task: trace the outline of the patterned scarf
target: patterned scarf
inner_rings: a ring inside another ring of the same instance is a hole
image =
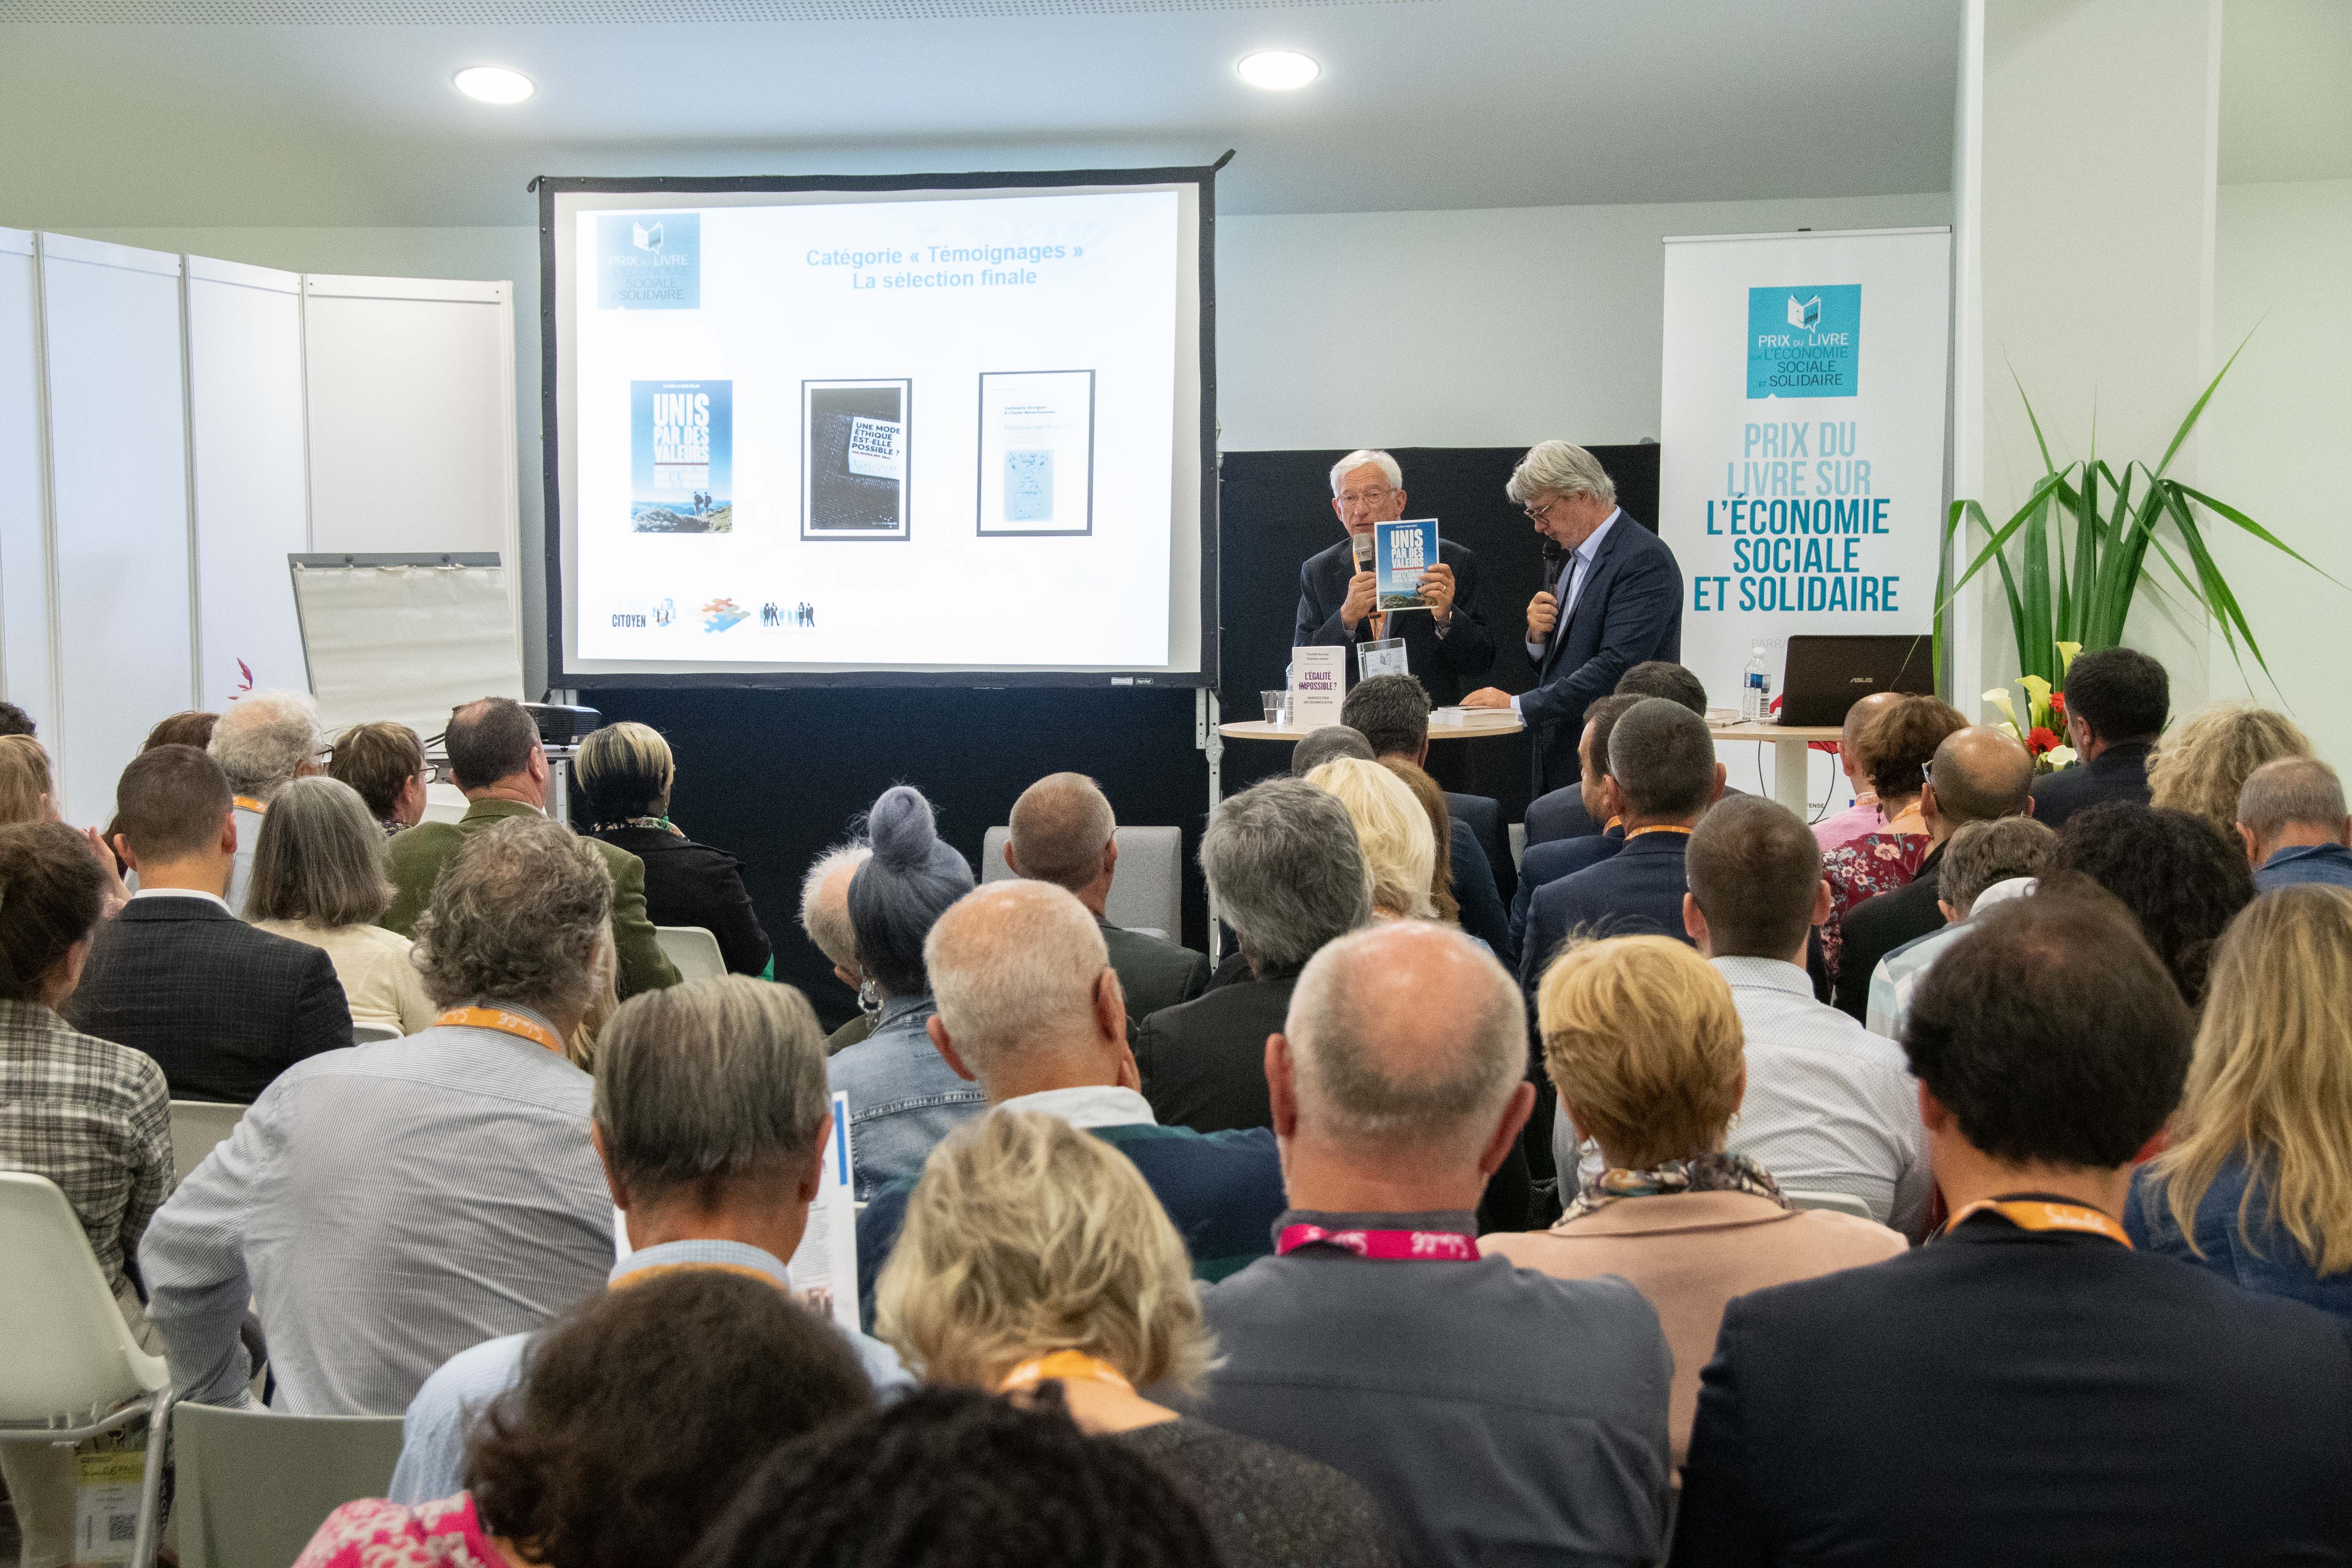
[[[1724,1152],[1712,1152],[1684,1160],[1673,1161],[1651,1170],[1610,1169],[1601,1173],[1583,1190],[1551,1228],[1555,1231],[1622,1198],[1717,1191],[1741,1192],[1770,1200],[1785,1208],[1792,1207],[1781,1194],[1772,1177],[1748,1156]]]

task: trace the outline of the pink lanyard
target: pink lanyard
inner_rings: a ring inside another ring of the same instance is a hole
[[[1286,1255],[1297,1248],[1318,1243],[1328,1243],[1367,1258],[1449,1261],[1475,1261],[1480,1256],[1474,1237],[1451,1231],[1366,1230],[1332,1231],[1318,1226],[1298,1224],[1284,1227],[1276,1240],[1276,1255]]]

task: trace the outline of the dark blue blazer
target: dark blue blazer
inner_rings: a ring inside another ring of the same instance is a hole
[[[2055,831],[2073,815],[2094,805],[2119,800],[2147,804],[2152,797],[2146,773],[2152,747],[2149,742],[2132,742],[2111,746],[2096,759],[2035,780],[2032,787],[2034,817]]]
[[[1456,900],[1461,928],[1469,935],[1484,940],[1507,966],[1516,964],[1516,945],[1509,928],[1508,916],[1484,852],[1469,825],[1457,818],[1448,817],[1451,889]]]
[[[1515,947],[1523,942],[1534,894],[1538,889],[1613,857],[1625,842],[1622,827],[1612,832],[1529,845],[1525,852],[1518,891],[1510,906],[1509,929]]]
[[[1500,802],[1492,797],[1444,791],[1449,816],[1469,826],[1486,858],[1499,897],[1507,901],[1513,895],[1516,884],[1516,867],[1510,856]]]
[[[1532,899],[1521,949],[1520,978],[1530,997],[1549,959],[1571,931],[1595,936],[1662,934],[1690,942],[1682,916],[1682,902],[1688,887],[1684,859],[1690,835],[1681,832],[1660,832],[1628,837],[1615,854],[1584,869],[1538,889]]]
[[[1395,614],[1391,624],[1404,638],[1408,667],[1438,707],[1452,705],[1494,666],[1496,646],[1477,595],[1478,573],[1475,552],[1454,541],[1440,537],[1440,561],[1454,569],[1456,595],[1451,627],[1444,637],[1437,637],[1433,616],[1423,610]],[[1308,559],[1302,566],[1293,647],[1344,646],[1369,639],[1370,616],[1350,633],[1342,626],[1339,615],[1355,570],[1351,541],[1347,537]],[[1358,679],[1353,656],[1346,660],[1349,685]]]
[[[1525,812],[1526,847],[1564,839],[1593,836],[1602,831],[1602,825],[1594,821],[1586,810],[1581,795],[1580,783],[1571,783],[1534,798]]]
[[[1578,751],[1586,709],[1592,700],[1611,693],[1626,668],[1647,660],[1679,660],[1683,581],[1678,563],[1664,542],[1622,510],[1601,543],[1570,620],[1556,628],[1538,668],[1537,687],[1519,699],[1519,710],[1530,731],[1533,796],[1578,783],[1581,772]]]

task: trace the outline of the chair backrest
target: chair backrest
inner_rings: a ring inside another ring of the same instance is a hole
[[[353,1024],[352,1036],[355,1044],[377,1043],[403,1037],[400,1029],[381,1026]]]
[[[1522,864],[1527,845],[1527,829],[1524,822],[1509,824],[1507,831],[1510,854],[1515,869]]]
[[[723,955],[714,934],[706,928],[696,926],[677,927],[656,926],[655,931],[658,947],[686,980],[720,976],[728,973]]]
[[[248,1107],[242,1104],[173,1100],[169,1104],[176,1180],[184,1180],[221,1142],[226,1139]]]
[[[1120,856],[1106,907],[1106,918],[1116,926],[1161,932],[1173,941],[1181,928],[1181,830],[1172,826],[1119,826],[1114,830]],[[1002,826],[989,827],[984,834],[981,870],[982,882],[1008,879],[1013,875],[1003,856],[1010,830]]]
[[[329,1513],[346,1501],[385,1495],[402,1446],[402,1416],[307,1416],[236,1410],[185,1404],[173,1413],[173,1449],[178,1468],[179,1553],[184,1568],[271,1568],[294,1562]]]
[[[1844,1194],[1819,1190],[1806,1191],[1783,1188],[1781,1196],[1800,1209],[1835,1211],[1866,1219],[1874,1218],[1868,1206],[1862,1199]]]
[[[461,798],[454,802],[428,798],[421,820],[426,822],[455,824],[461,821],[470,808],[470,803]]]
[[[0,1173],[0,1314],[6,1351],[0,1354],[0,1423],[74,1425],[167,1386],[168,1373],[163,1359],[144,1353],[133,1342],[78,1216],[58,1188],[45,1177],[19,1171]]]

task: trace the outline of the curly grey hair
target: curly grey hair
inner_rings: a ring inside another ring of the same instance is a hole
[[[247,693],[220,716],[207,749],[225,772],[235,793],[267,802],[323,748],[323,740],[310,699],[303,694],[282,690],[263,690]]]
[[[1617,492],[1612,478],[1590,451],[1565,440],[1546,440],[1528,449],[1507,482],[1507,495],[1511,501],[1524,507],[1546,492],[1567,497],[1588,495],[1602,502],[1614,503]]]
[[[444,868],[416,926],[413,958],[429,996],[442,1007],[471,1003],[519,1005],[551,1016],[585,1010],[599,992],[613,896],[611,876],[593,845],[551,819],[531,816],[499,821],[467,838]]]

